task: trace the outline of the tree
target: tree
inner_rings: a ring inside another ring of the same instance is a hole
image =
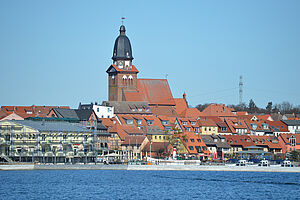
[[[250,99],[248,107],[250,113],[255,113],[257,109],[257,107],[253,100],[254,99]]]
[[[210,105],[207,103],[203,104],[200,104],[195,107],[201,112],[207,107]]]
[[[271,113],[272,109],[272,102],[268,102],[267,106],[266,107],[267,112],[270,113]]]

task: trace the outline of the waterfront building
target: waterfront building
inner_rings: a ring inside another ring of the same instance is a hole
[[[289,153],[293,151],[299,151],[300,149],[300,134],[288,134],[282,133],[284,134],[279,134],[278,139],[280,144],[282,148],[282,153]]]
[[[135,114],[139,115],[143,114],[148,115],[152,114],[152,113],[149,106],[147,102],[138,102],[120,101],[103,101],[102,104],[104,106],[113,107],[114,109],[114,113],[117,114]]]
[[[25,162],[56,163],[61,163],[90,162],[94,160],[95,156],[95,150],[94,145],[96,138],[94,135],[94,131],[87,128],[77,123],[73,123],[60,121],[47,121],[43,120],[39,121],[25,120],[16,120],[10,121],[6,120],[0,122],[0,129],[1,133],[0,138],[0,155],[1,155],[14,161]]]
[[[29,117],[47,117],[48,114],[51,109],[54,108],[70,109],[69,106],[39,106],[33,105],[31,106],[1,106],[2,110],[8,114],[16,113],[18,115],[25,119]]]
[[[6,115],[8,116],[2,116],[4,117],[0,118],[0,121],[9,120],[24,120],[24,118],[20,116],[13,112],[13,113]]]
[[[289,132],[292,133],[296,133],[300,134],[300,120],[282,120],[282,122],[286,124],[288,127]]]
[[[201,135],[217,135],[218,133],[218,127],[214,121],[208,118],[202,117],[202,118],[197,120],[197,122],[199,125],[201,133]]]
[[[224,136],[220,135],[202,135],[201,137],[203,141],[207,147],[210,152],[210,157],[216,159],[224,159],[226,156],[227,158],[229,153],[230,155],[230,151],[231,147],[227,142]]]
[[[54,108],[52,109],[51,109],[48,115],[48,117],[67,119],[74,119],[79,121],[80,123],[88,128],[96,130],[99,125],[98,124],[102,125],[101,124],[101,121],[99,121],[97,116],[93,109],[66,109],[58,108]]]
[[[100,105],[99,106],[97,102],[89,104],[81,104],[80,102],[78,109],[81,110],[93,110],[95,114],[96,114],[98,118],[110,118],[114,117],[114,107],[112,106],[108,106]]]
[[[269,126],[270,130],[272,131],[274,136],[278,137],[280,135],[278,134],[286,133],[290,133],[288,129],[288,126],[284,123],[281,121],[266,121],[266,122]]]

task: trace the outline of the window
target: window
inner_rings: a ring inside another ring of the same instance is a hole
[[[183,121],[185,122],[182,122],[183,125],[187,125],[187,122]]]
[[[187,144],[188,140],[187,139],[184,140]]]
[[[201,139],[197,139],[197,140],[200,144],[201,140]]]
[[[195,125],[195,122],[193,121],[192,120],[191,125]]]
[[[211,128],[209,128],[209,131],[211,131]]]
[[[126,124],[133,124],[133,120],[131,119],[127,119],[126,122]]]
[[[159,136],[159,139],[161,139],[161,136]]]
[[[194,150],[194,147],[193,146],[189,146],[190,151],[191,150]]]
[[[162,123],[164,125],[168,125],[169,123],[169,121],[167,120],[163,120]]]
[[[202,146],[202,148],[204,151],[208,149],[207,148],[206,146]]]
[[[290,145],[294,147],[295,145],[296,147],[296,137],[292,135],[289,139]]]
[[[227,127],[221,127],[221,131],[227,131]]]
[[[138,125],[141,125],[142,124],[142,120],[141,119],[137,119],[136,121]]]
[[[195,146],[196,149],[199,154],[201,151],[201,147],[199,146]]]
[[[147,120],[147,124],[149,125],[153,125],[153,120]]]
[[[97,108],[97,112],[99,112],[99,108]]]
[[[157,139],[157,136],[155,136],[155,139]]]
[[[195,140],[193,139],[189,139],[192,141],[190,142],[195,142]]]
[[[206,131],[207,129],[208,128],[203,129]]]

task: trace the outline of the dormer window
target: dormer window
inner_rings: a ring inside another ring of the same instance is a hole
[[[191,125],[195,125],[196,124],[193,120],[191,123]]]
[[[214,138],[214,142],[217,142],[217,138]]]
[[[126,124],[133,124],[133,120],[131,119],[126,119]]]
[[[136,121],[138,125],[141,125],[142,124],[142,120],[141,119],[137,119]]]
[[[167,120],[163,120],[162,123],[164,125],[168,125],[169,123],[169,121]]]
[[[149,125],[153,125],[154,121],[152,120],[147,120],[147,124]]]
[[[187,122],[185,121],[182,122],[183,125],[187,125]]]

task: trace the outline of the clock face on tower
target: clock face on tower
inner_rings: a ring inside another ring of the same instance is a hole
[[[118,66],[122,68],[123,66],[123,62],[122,61],[118,61]]]

